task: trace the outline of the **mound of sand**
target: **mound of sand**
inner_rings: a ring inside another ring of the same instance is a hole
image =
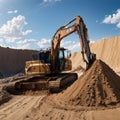
[[[120,61],[119,63],[120,59],[120,36],[115,36],[117,37],[108,38],[101,40],[97,41],[94,43],[90,44],[91,51],[96,54],[97,59],[100,59],[106,63],[116,72],[120,72]],[[82,57],[80,52],[78,53],[74,53],[71,57],[73,68],[73,69],[79,66],[79,65],[83,66]]]
[[[58,94],[58,96],[56,96],[58,100],[60,99],[65,102],[72,105],[83,106],[88,106],[86,107],[93,106],[102,106],[115,105],[120,102],[120,77],[115,74],[115,73],[110,67],[100,60],[96,60],[89,70],[84,73],[74,84],[65,91],[62,93]]]

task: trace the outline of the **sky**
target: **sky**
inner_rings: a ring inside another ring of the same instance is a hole
[[[93,43],[95,41],[120,35],[120,0],[0,0],[0,46],[4,47],[8,47],[18,49],[33,49],[38,50],[48,48],[50,47],[50,43],[52,39],[53,35],[54,35],[58,28],[64,25],[73,19],[78,15],[82,17],[86,26],[88,30],[88,32],[89,40]],[[78,51],[80,48],[80,44],[78,36],[76,32],[62,40],[61,46],[63,46],[73,51]]]

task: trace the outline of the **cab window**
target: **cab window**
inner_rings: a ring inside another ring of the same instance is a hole
[[[60,50],[59,53],[59,57],[60,59],[64,59],[64,50]]]

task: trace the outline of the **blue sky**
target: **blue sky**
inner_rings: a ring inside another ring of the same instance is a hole
[[[64,25],[65,24],[70,21],[78,15],[80,15],[83,19],[88,29],[89,39],[92,41],[101,40],[99,39],[108,38],[114,36],[119,36],[120,34],[120,0],[0,0],[0,46],[21,49],[36,49],[38,50],[43,48],[50,47],[50,42],[54,34],[59,27]],[[78,37],[76,33],[73,33],[73,34],[63,40],[63,41],[61,45],[70,49],[76,52],[79,48],[79,41]]]

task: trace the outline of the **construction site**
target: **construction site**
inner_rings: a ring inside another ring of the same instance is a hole
[[[120,108],[120,46],[120,36],[115,36],[111,38],[107,38],[100,40],[96,41],[92,44],[88,39],[87,28],[83,20],[80,16],[78,16],[69,22],[65,25],[59,28],[55,33],[51,41],[51,48],[46,50],[36,51],[38,50],[20,50],[0,47],[0,107],[0,120],[107,120],[105,119],[114,120],[120,120],[120,113],[119,115]],[[71,53],[66,49],[60,47],[61,42],[64,38],[75,32],[77,32],[78,37],[80,41],[80,50],[82,51]],[[65,58],[65,51],[67,51],[67,55]]]

